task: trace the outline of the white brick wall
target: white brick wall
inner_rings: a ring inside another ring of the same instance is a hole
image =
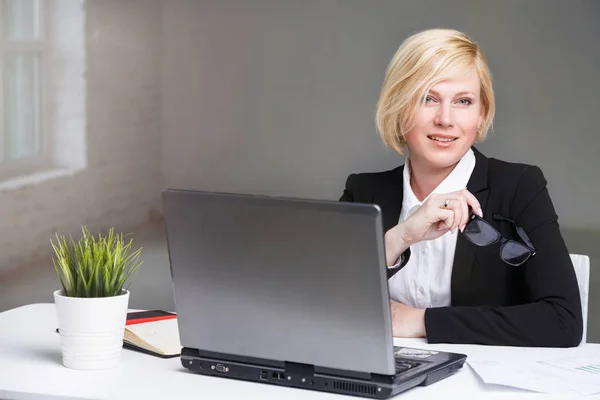
[[[126,231],[145,221],[160,208],[160,160],[161,148],[160,125],[160,18],[161,6],[159,0],[89,0],[85,3],[86,21],[85,34],[86,96],[85,115],[68,115],[74,120],[86,120],[87,167],[74,175],[50,180],[42,183],[0,192],[0,273],[17,268],[25,262],[46,257],[51,268],[49,240],[56,232],[78,234],[81,224],[86,224],[92,230],[103,230],[111,226]],[[54,126],[68,126],[70,120],[58,121]]]

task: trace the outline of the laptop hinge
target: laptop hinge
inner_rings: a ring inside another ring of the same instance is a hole
[[[319,375],[325,375],[343,377],[370,380],[372,376],[371,373],[362,372],[345,370],[335,369],[323,367],[317,367],[315,372]]]
[[[314,365],[292,362],[284,361],[285,368],[285,372],[289,374],[295,374],[303,376],[314,376],[315,369]]]

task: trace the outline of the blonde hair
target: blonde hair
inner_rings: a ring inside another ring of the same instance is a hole
[[[465,74],[470,68],[475,67],[481,83],[481,97],[483,118],[476,137],[476,142],[485,139],[495,114],[495,103],[490,72],[482,49],[464,33],[448,29],[431,29],[413,35],[402,43],[387,68],[376,110],[376,125],[385,145],[403,154],[403,148],[406,143],[405,136],[413,126],[416,109],[432,87],[439,82]]]

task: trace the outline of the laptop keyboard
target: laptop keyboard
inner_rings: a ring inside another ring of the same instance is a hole
[[[396,364],[396,374],[398,374],[415,368],[421,365],[421,363],[415,361],[403,359],[397,359],[395,360]]]

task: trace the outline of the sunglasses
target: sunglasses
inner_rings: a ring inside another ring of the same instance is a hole
[[[511,223],[514,227],[519,237],[524,242],[522,243],[506,238],[493,226],[487,221],[473,213],[471,213],[463,232],[466,239],[478,246],[489,246],[499,242],[500,244],[500,258],[506,263],[512,266],[520,266],[530,258],[536,255],[536,251],[529,237],[523,228],[518,225],[515,221],[497,214],[493,214],[493,219],[497,221],[505,221]]]

